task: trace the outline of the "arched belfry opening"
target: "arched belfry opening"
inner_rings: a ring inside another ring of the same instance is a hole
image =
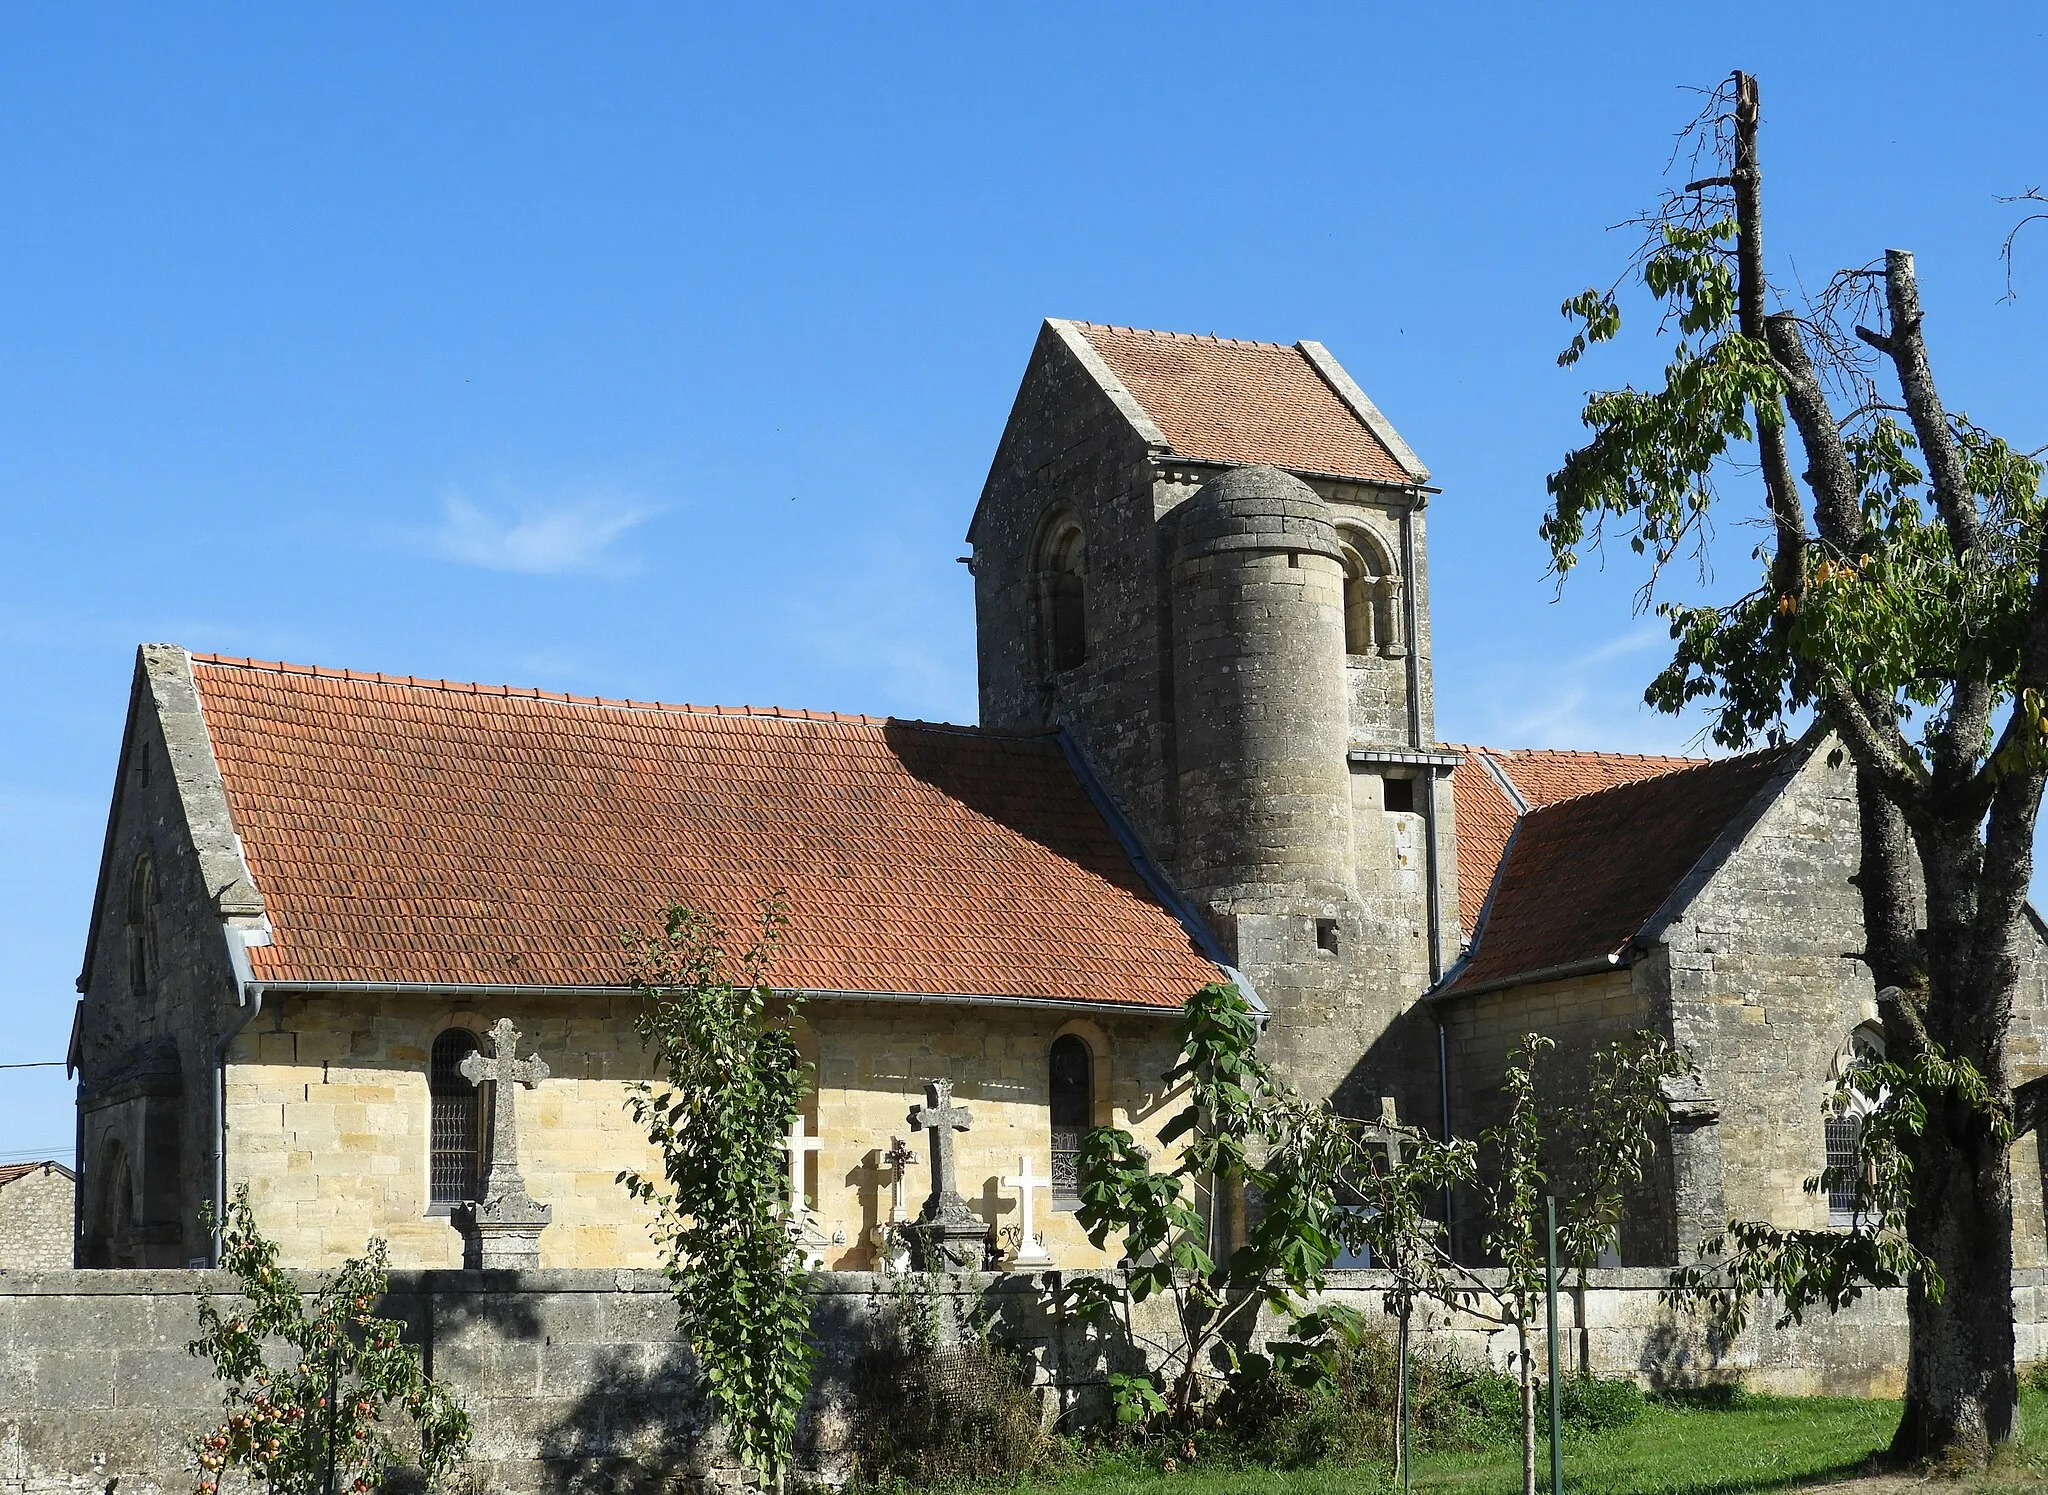
[[[1089,651],[1086,598],[1087,547],[1085,533],[1074,515],[1063,513],[1055,516],[1045,527],[1041,541],[1038,570],[1043,656],[1048,676],[1074,670],[1086,661]]]
[[[1398,658],[1407,653],[1402,602],[1402,578],[1388,550],[1373,532],[1358,526],[1342,526],[1338,532],[1344,570],[1344,598],[1346,653],[1353,658],[1378,654]]]

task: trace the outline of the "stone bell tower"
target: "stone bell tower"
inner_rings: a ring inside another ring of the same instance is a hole
[[[1428,474],[1373,404],[1319,343],[1282,346],[1048,320],[1041,331],[972,524],[983,725],[1065,729],[1142,844],[1204,920],[1270,1012],[1266,1050],[1300,1091],[1364,1110],[1393,1095],[1405,1117],[1433,1120],[1438,1100],[1434,1033],[1414,1005],[1457,948],[1449,770],[1455,759],[1436,744],[1431,710],[1423,517]]]

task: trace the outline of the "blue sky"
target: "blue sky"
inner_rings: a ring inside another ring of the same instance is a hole
[[[1663,640],[1630,606],[1634,572],[1583,573],[1556,603],[1536,537],[1545,475],[1574,438],[1582,389],[1641,368],[1619,357],[1560,372],[1561,297],[1612,273],[1627,245],[1605,229],[1649,201],[1697,87],[1744,65],[1762,77],[1773,271],[1808,283],[1895,246],[1916,249],[1947,399],[2028,447],[2048,440],[2048,224],[2020,245],[2020,298],[2005,303],[1997,246],[2016,213],[1995,198],[2048,181],[2048,127],[2038,103],[2048,11],[1980,5],[1944,14],[1872,4],[1781,7],[1766,26],[1681,6],[1180,5],[1022,7],[7,7],[0,21],[0,853],[0,1064],[62,1057],[134,646],[144,639],[303,662],[666,699],[787,704],[972,720],[975,660],[962,535],[1039,319],[1048,315],[1329,345],[1402,430],[1445,490],[1430,508],[1441,735],[1508,745],[1683,748],[1697,730],[1636,705]],[[0,1070],[0,1156],[69,1155],[70,1101],[60,1070]],[[1719,588],[1747,581],[1747,532],[1723,529]]]

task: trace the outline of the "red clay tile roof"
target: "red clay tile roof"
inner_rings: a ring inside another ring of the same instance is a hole
[[[1408,484],[1416,479],[1326,380],[1299,348],[1282,345],[1082,323],[1073,323],[1182,456],[1240,464],[1267,464],[1391,484]]]
[[[1470,956],[1446,991],[1455,994],[1617,954],[1632,940],[1776,771],[1799,749],[1787,748],[1681,767],[1533,808],[1518,823]],[[1461,874],[1464,878],[1463,804],[1459,804]],[[1511,774],[1520,755],[1507,755]]]
[[[72,1170],[59,1163],[45,1160],[14,1164],[0,1165],[0,1187],[47,1168],[61,1174],[68,1180],[76,1182]]]
[[[1541,749],[1509,750],[1451,744],[1451,749],[1464,755],[1453,775],[1458,865],[1460,923],[1467,932],[1475,929],[1493,878],[1520,811],[1488,764],[1505,776],[1525,805],[1532,808],[1620,784],[1696,766],[1710,760],[1697,758]]]
[[[194,675],[235,823],[274,930],[274,944],[250,951],[256,977],[277,983],[350,981],[538,986],[619,986],[627,981],[618,930],[652,927],[669,901],[691,902],[743,928],[761,894],[786,888],[792,923],[774,981],[791,988],[1174,1005],[1217,973],[1147,889],[1052,738],[828,713],[666,706],[194,656]]]

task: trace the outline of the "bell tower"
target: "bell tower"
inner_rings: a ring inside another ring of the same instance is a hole
[[[1267,1050],[1299,1091],[1361,1109],[1393,1095],[1407,1115],[1432,1116],[1436,1102],[1434,1036],[1416,1034],[1415,1004],[1456,944],[1448,754],[1434,742],[1423,522],[1428,474],[1384,417],[1321,345],[1257,343],[1049,320],[1041,330],[969,532],[976,589],[982,722],[990,727],[1064,729],[1145,848],[1204,919],[1269,1012]]]

